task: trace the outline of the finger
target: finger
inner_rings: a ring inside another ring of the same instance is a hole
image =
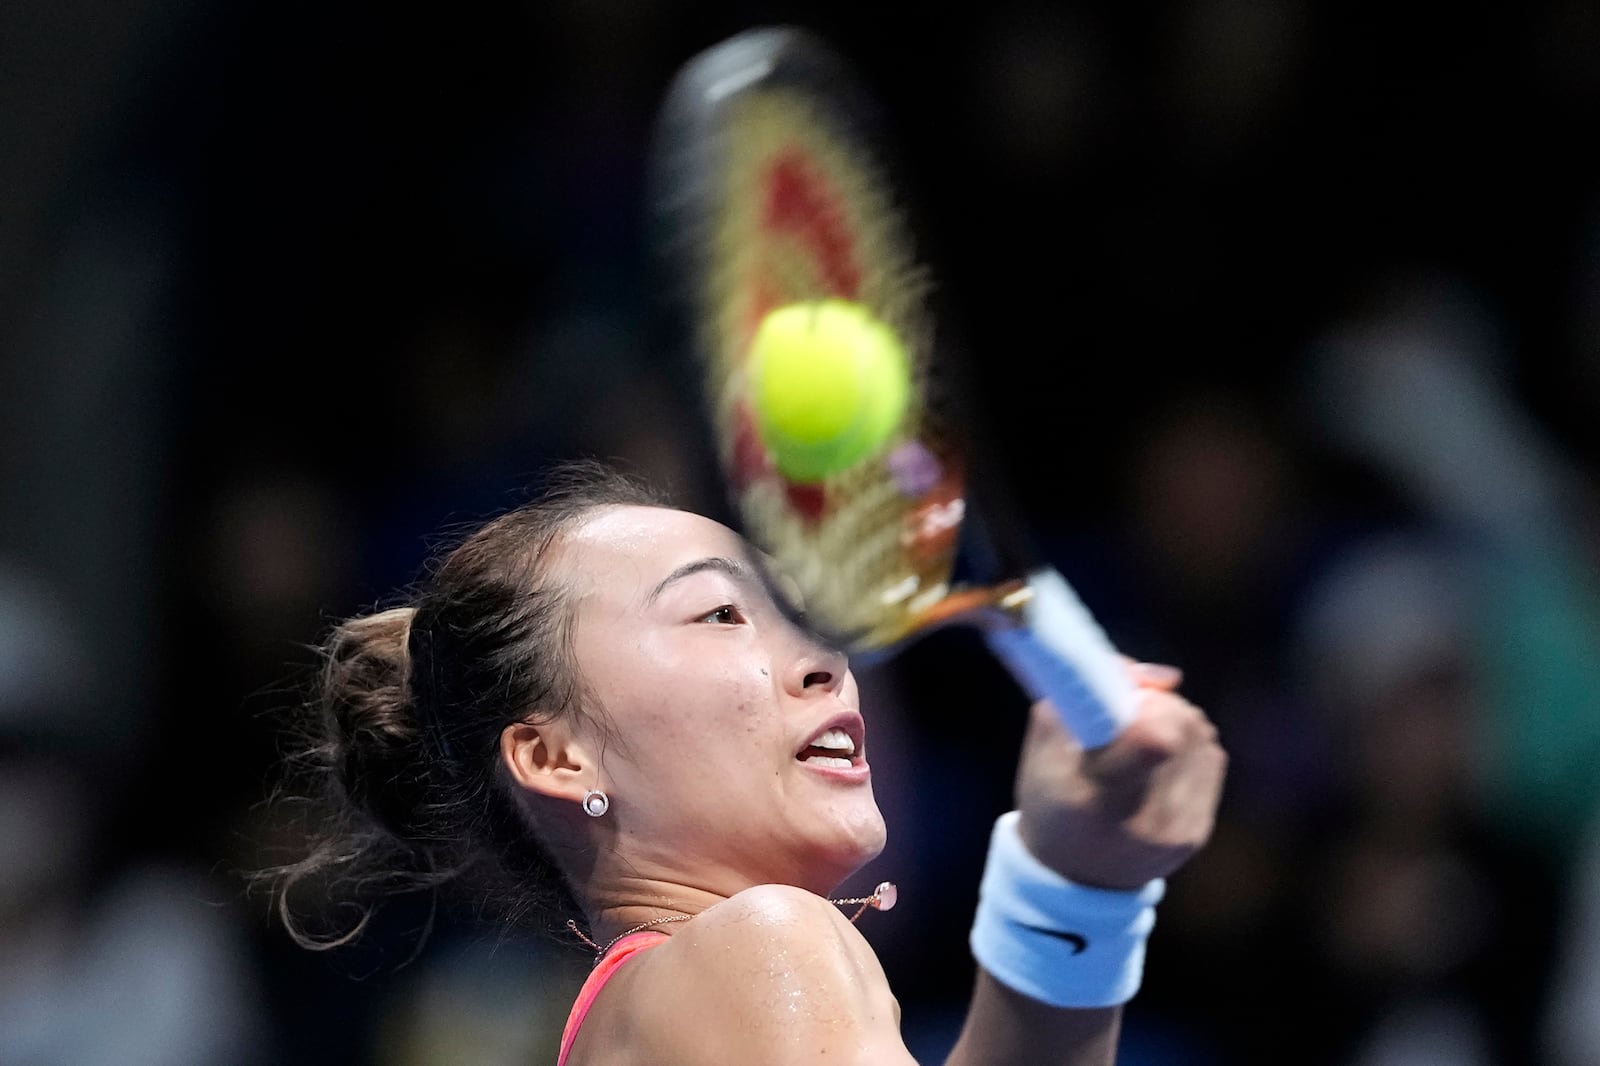
[[[1151,813],[1164,827],[1164,835],[1172,843],[1200,846],[1214,830],[1217,806],[1225,783],[1228,760],[1225,752],[1217,745],[1203,745],[1187,753],[1180,764],[1169,768],[1158,791],[1161,797],[1160,809]]]
[[[1183,672],[1177,667],[1165,664],[1136,661],[1131,659],[1126,661],[1129,675],[1138,687],[1160,689],[1166,691],[1175,691],[1182,682]]]
[[[1039,700],[1031,705],[1026,743],[1031,747],[1041,747],[1047,745],[1063,745],[1078,747],[1082,745],[1068,727],[1055,706],[1047,700]]]
[[[1215,742],[1216,730],[1202,711],[1181,696],[1160,689],[1141,689],[1139,695],[1139,711],[1120,736],[1110,744],[1094,753],[1098,773],[1105,778],[1136,779],[1145,775],[1195,746]]]

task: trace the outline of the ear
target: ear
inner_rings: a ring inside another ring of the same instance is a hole
[[[518,722],[507,726],[502,732],[500,740],[501,757],[515,783],[523,789],[553,798],[580,804],[587,789],[598,787],[598,764],[591,758],[586,746],[566,730],[552,723],[540,724]]]

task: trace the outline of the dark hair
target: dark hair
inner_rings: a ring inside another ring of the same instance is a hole
[[[513,924],[525,924],[551,907],[571,907],[572,899],[548,853],[531,833],[499,756],[499,737],[509,723],[590,713],[572,655],[569,587],[547,570],[550,546],[595,508],[616,505],[666,505],[655,490],[609,466],[587,459],[553,470],[540,497],[482,525],[433,557],[406,604],[342,621],[319,648],[321,666],[308,697],[299,707],[300,750],[285,760],[286,778],[274,793],[280,809],[292,812],[299,858],[256,872],[254,880],[271,888],[280,917],[296,942],[312,948],[334,947],[358,937],[382,901],[403,893],[435,890],[453,881],[480,894],[477,903]],[[290,898],[315,891],[320,930],[328,906],[352,915],[340,930],[314,932]]]

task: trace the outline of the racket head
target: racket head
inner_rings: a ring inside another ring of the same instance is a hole
[[[930,271],[921,263],[910,212],[885,145],[891,143],[877,101],[839,53],[812,32],[796,27],[765,27],[738,34],[694,56],[673,79],[658,117],[650,180],[653,220],[673,303],[684,322],[715,453],[737,527],[767,558],[814,631],[861,657],[888,653],[925,630],[1006,606],[1022,587],[1023,562],[1002,507],[976,521],[968,501],[975,450],[961,362],[935,332]],[[892,328],[906,354],[910,383],[907,411],[888,441],[866,457],[817,481],[801,483],[784,478],[760,437],[750,404],[750,342],[767,311],[787,304],[831,298],[852,301]]]

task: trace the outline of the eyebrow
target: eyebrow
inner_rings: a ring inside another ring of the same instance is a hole
[[[703,557],[678,566],[653,588],[646,598],[647,605],[653,602],[670,584],[700,572],[709,571],[716,571],[724,573],[738,581],[745,582],[751,580],[751,572],[745,565],[736,560],[724,557]]]

